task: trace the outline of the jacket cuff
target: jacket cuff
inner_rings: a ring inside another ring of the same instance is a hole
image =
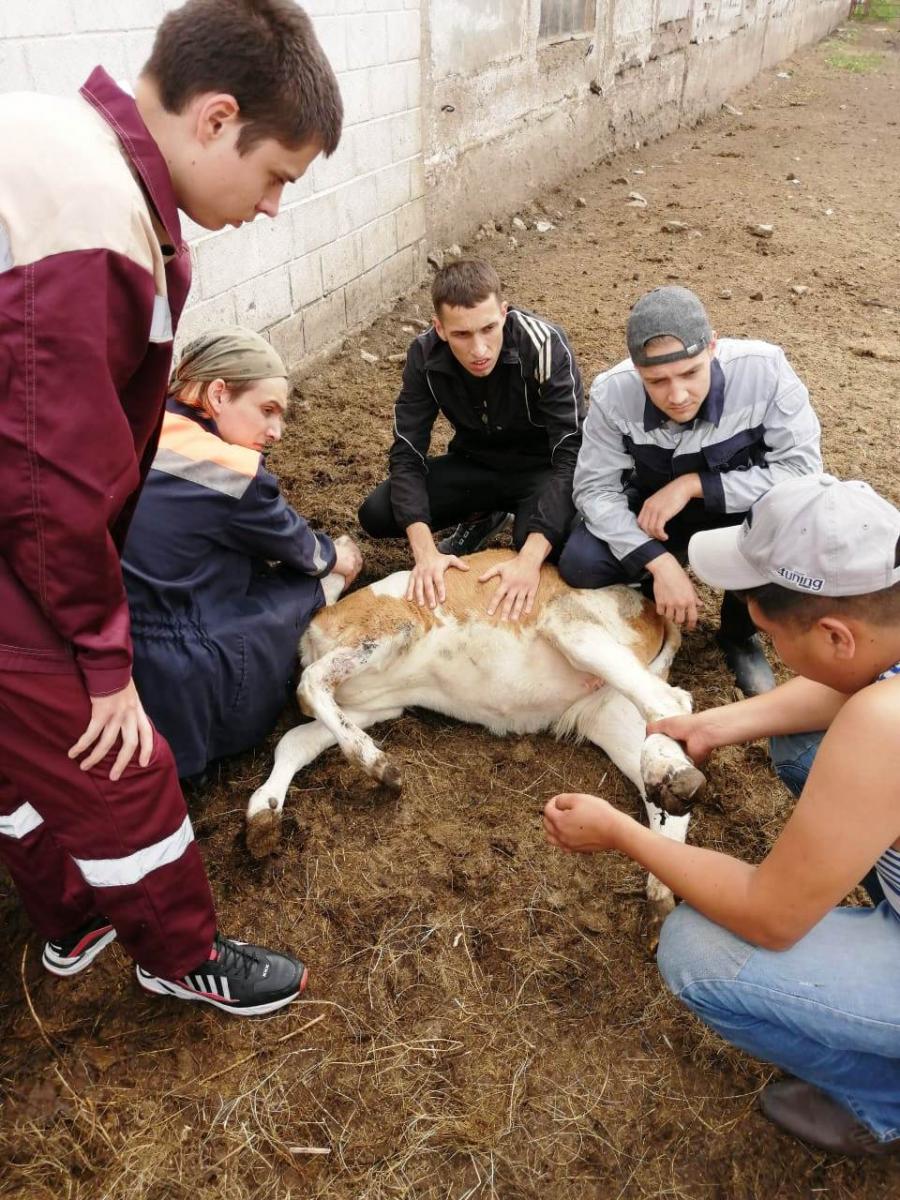
[[[707,511],[719,513],[727,512],[725,495],[721,475],[709,472],[700,472],[699,477],[702,489],[704,506]]]
[[[638,577],[649,562],[662,555],[669,552],[664,544],[652,538],[620,560],[623,568],[628,574],[634,577]]]
[[[111,695],[122,690],[132,679],[131,663],[113,666],[102,666],[85,664],[76,653],[76,660],[84,680],[89,696],[96,698]]]
[[[337,551],[333,539],[328,535],[321,533],[313,534],[320,547],[325,543],[329,546],[329,552],[326,558],[327,565],[316,574],[315,577],[321,579],[327,576],[333,571],[337,556]]]

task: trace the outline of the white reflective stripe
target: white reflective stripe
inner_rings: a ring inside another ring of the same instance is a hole
[[[163,295],[157,295],[154,299],[153,309],[149,339],[150,343],[165,343],[173,340],[173,331],[170,307],[167,297]]]
[[[8,234],[4,225],[0,221],[0,273],[12,269],[13,265],[12,250]]]
[[[10,838],[21,839],[38,827],[43,823],[43,819],[29,803],[25,803],[11,813],[4,815],[0,815],[0,833]]]
[[[176,832],[151,846],[133,853],[123,858],[91,860],[74,859],[88,884],[94,887],[126,886],[135,884],[158,868],[176,861],[182,856],[194,837],[189,817],[186,816],[181,826]]]

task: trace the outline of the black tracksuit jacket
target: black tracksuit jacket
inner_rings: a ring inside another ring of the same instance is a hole
[[[415,522],[431,523],[426,483],[428,449],[435,420],[441,412],[455,430],[448,450],[479,465],[502,472],[551,470],[527,532],[540,532],[558,549],[573,521],[572,479],[580,447],[585,407],[582,382],[575,358],[563,329],[512,305],[503,328],[503,345],[498,363],[488,380],[478,380],[468,375],[433,328],[418,336],[410,346],[395,410],[395,439],[389,454],[392,509],[401,529]]]

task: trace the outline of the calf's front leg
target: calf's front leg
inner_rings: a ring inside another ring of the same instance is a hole
[[[279,741],[275,750],[273,768],[268,778],[251,796],[246,813],[246,843],[251,856],[258,860],[277,850],[280,839],[283,806],[288,788],[295,774],[318,757],[327,748],[335,744],[337,739],[320,721],[314,720],[289,730]],[[399,717],[403,710],[399,708],[356,711],[349,715],[358,726],[364,727]]]

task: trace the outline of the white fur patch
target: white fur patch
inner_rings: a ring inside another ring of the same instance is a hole
[[[375,596],[384,596],[401,599],[405,599],[410,577],[410,571],[400,571],[370,585],[369,589]]]

